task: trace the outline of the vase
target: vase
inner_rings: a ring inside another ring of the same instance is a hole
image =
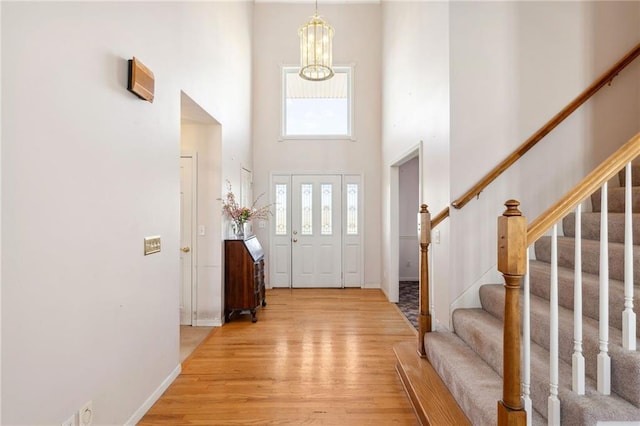
[[[236,238],[237,239],[244,239],[245,234],[244,233],[244,224],[243,222],[235,221],[233,224],[233,231]]]

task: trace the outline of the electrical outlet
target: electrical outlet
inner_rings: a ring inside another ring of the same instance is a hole
[[[76,426],[76,422],[75,421],[76,416],[77,415],[73,414],[68,419],[61,423],[61,426]]]
[[[93,419],[93,414],[92,401],[88,401],[79,409],[78,414],[79,426],[91,426]]]

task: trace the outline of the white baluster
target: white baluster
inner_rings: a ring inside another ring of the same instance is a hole
[[[572,358],[572,379],[573,391],[580,395],[585,395],[585,360],[582,351],[582,273],[581,240],[581,217],[582,207],[580,203],[575,210],[575,249],[574,272],[574,352]]]
[[[551,250],[551,268],[550,291],[550,368],[550,394],[548,398],[548,414],[547,416],[549,425],[560,425],[560,402],[558,398],[559,372],[558,327],[559,323],[558,318],[558,275],[557,252],[557,223],[552,227]]]
[[[522,395],[523,406],[526,412],[527,420],[527,425],[532,425],[532,401],[530,396],[531,370],[531,363],[530,324],[530,277],[529,273],[530,247],[527,250],[527,263],[526,272],[524,277],[523,298],[522,329],[523,327],[522,350],[523,361],[522,364],[523,368],[522,377],[523,377],[522,387],[523,397]]]
[[[429,284],[428,288],[429,296],[429,303],[428,312],[431,314],[432,318],[435,318],[434,288],[434,284],[435,280],[434,277],[433,258],[434,254],[434,250],[430,250],[428,254],[429,256],[428,260],[429,264]],[[431,325],[431,330],[427,331],[435,331],[436,326],[436,322],[432,320]]]
[[[636,351],[636,315],[633,310],[633,289],[634,285],[633,270],[633,245],[632,212],[632,178],[631,163],[627,163],[625,173],[625,218],[624,263],[625,267],[624,274],[624,294],[625,298],[622,322],[623,346],[626,350]]]
[[[611,364],[608,352],[608,322],[609,311],[608,307],[609,299],[608,293],[609,281],[608,240],[608,184],[605,182],[602,188],[601,195],[601,216],[600,239],[599,289],[599,347],[600,351],[597,357],[597,391],[605,395],[610,395]]]

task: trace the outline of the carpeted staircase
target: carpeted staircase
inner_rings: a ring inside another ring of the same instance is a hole
[[[600,216],[600,192],[592,196],[593,212],[582,214],[583,304],[583,350],[586,366],[586,395],[578,396],[571,389],[573,341],[574,215],[570,215],[562,221],[563,237],[558,237],[559,314],[560,398],[562,425],[595,425],[600,421],[640,421],[640,352],[623,350],[621,340],[621,320],[624,303],[623,275],[624,207],[624,189],[610,186],[608,199],[609,213],[610,323],[609,350],[612,378],[611,395],[603,396],[596,392],[596,357],[599,350],[598,331],[598,287]],[[425,335],[425,349],[429,360],[473,425],[497,425],[497,402],[502,396],[502,322],[504,311],[504,284],[483,285],[480,289],[481,309],[457,309],[453,314],[454,332],[432,332]],[[531,393],[534,410],[533,424],[546,424],[549,389],[549,321],[550,237],[543,237],[535,245],[535,260],[530,261],[531,311]],[[634,167],[633,209],[634,213],[634,241],[640,245],[640,167]],[[640,320],[640,246],[634,252],[635,312]]]

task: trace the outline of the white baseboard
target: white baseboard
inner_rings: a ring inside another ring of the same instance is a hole
[[[212,320],[196,320],[194,326],[201,326],[218,327],[222,326],[222,321],[219,319],[216,319]]]
[[[636,421],[599,421],[596,426],[640,426],[640,422]]]
[[[179,375],[181,372],[181,364],[178,364],[176,367],[169,375],[160,385],[148,398],[134,413],[125,423],[125,426],[132,426],[138,423],[153,405],[161,396],[171,384]]]
[[[482,285],[489,284],[497,284],[504,283],[502,276],[497,270],[495,265],[487,271],[481,278],[468,288],[458,297],[451,303],[449,315],[450,321],[449,327],[453,330],[452,317],[452,313],[455,309],[466,308],[480,308],[481,306],[479,294],[479,289]]]

